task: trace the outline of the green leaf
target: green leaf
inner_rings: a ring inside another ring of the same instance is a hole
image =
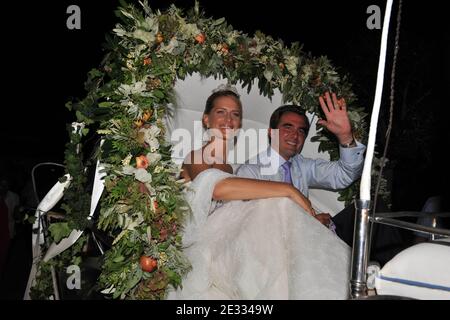
[[[80,122],[84,122],[86,118],[80,111],[76,111],[76,116],[78,121]]]
[[[28,223],[33,224],[34,224],[34,223],[36,219],[37,218],[33,215],[31,216],[30,216],[26,219]]]
[[[72,263],[76,265],[80,265],[81,261],[82,263],[82,258],[79,256],[77,256],[72,259]]]
[[[69,111],[73,111],[72,110],[73,103],[70,101],[66,103],[65,106]]]
[[[119,256],[118,256],[113,259],[113,262],[118,263],[123,261],[126,259],[121,255]]]
[[[221,18],[220,18],[214,21],[212,24],[213,28],[215,26],[218,26],[224,23],[225,22],[225,18],[223,17]]]
[[[155,90],[152,92],[154,96],[161,99],[165,97],[163,96],[165,96],[163,92],[159,90]]]
[[[132,277],[130,278],[128,283],[127,286],[128,289],[131,289],[137,285],[142,278],[143,277],[143,273],[142,269],[138,268],[137,268],[134,272]]]
[[[104,108],[113,106],[115,104],[112,102],[103,101],[105,102],[101,102],[97,105],[101,108]]]
[[[60,242],[63,238],[65,238],[70,234],[72,230],[69,226],[67,222],[63,222],[61,223],[55,223],[50,225],[49,230],[53,239],[56,243]]]
[[[103,73],[97,69],[91,69],[88,73],[88,75],[92,78],[100,77],[103,76]]]

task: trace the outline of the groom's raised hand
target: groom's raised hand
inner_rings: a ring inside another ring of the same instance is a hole
[[[325,95],[319,97],[319,102],[327,120],[321,119],[317,123],[325,127],[336,136],[338,140],[341,145],[346,145],[352,143],[354,139],[353,138],[352,130],[350,120],[347,112],[347,108],[346,103],[344,98],[338,99],[335,93],[330,94],[329,92],[326,92]]]

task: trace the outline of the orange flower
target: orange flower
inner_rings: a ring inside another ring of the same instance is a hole
[[[152,111],[146,110],[145,110],[142,116],[142,119],[144,122],[149,120],[152,114]]]
[[[134,121],[134,124],[137,125],[135,126],[139,128],[142,127],[143,123],[144,125],[144,121],[141,119],[137,119],[139,120]]]
[[[229,53],[229,46],[225,43],[223,43],[222,46],[221,50],[225,55]]]
[[[158,202],[156,201],[158,200],[154,200],[153,203],[153,210],[156,214],[160,214],[161,213]]]
[[[148,57],[144,59],[143,64],[146,65],[150,65],[152,62],[151,58]]]
[[[142,168],[146,169],[148,167],[149,163],[147,157],[144,155],[140,155],[142,156],[136,157],[136,167],[138,168]]]
[[[195,39],[199,44],[203,44],[204,43],[206,38],[204,34],[202,33],[198,34],[196,37],[195,35]]]
[[[157,268],[157,260],[151,257],[147,256],[141,256],[140,261],[140,265],[143,271],[150,272],[151,272]]]

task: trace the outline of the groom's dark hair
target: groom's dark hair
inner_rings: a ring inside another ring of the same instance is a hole
[[[269,125],[271,129],[277,129],[282,115],[288,112],[296,113],[297,114],[305,119],[305,123],[307,124],[306,134],[307,136],[309,131],[310,125],[309,120],[305,113],[301,108],[300,106],[296,105],[284,105],[279,107],[271,114]],[[269,134],[269,145],[271,142],[271,138]]]

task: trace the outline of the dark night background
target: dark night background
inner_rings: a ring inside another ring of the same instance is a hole
[[[2,110],[1,141],[6,144],[1,155],[2,171],[17,174],[13,185],[18,192],[34,164],[45,161],[63,162],[64,146],[67,140],[66,125],[75,118],[63,107],[69,99],[83,97],[86,74],[92,68],[98,66],[104,53],[102,46],[105,34],[112,29],[117,20],[113,12],[119,1],[75,1],[31,2],[23,6],[17,5],[9,11],[20,17],[20,23],[10,25],[6,34],[8,55],[4,63],[8,71],[7,88]],[[448,177],[448,165],[443,154],[450,145],[447,126],[450,62],[448,25],[444,21],[444,9],[440,1],[422,2],[404,1],[403,8],[397,74],[394,126],[389,152],[390,163],[386,171],[392,178],[392,199],[395,210],[419,210],[427,197],[445,188]],[[281,0],[272,3],[259,3],[239,1],[199,1],[208,16],[225,17],[234,28],[252,35],[257,29],[288,44],[297,41],[315,56],[326,55],[341,72],[349,75],[360,104],[370,112],[373,102],[381,34],[381,30],[370,30],[366,28],[367,7],[372,4],[379,5],[384,15],[384,1],[311,1],[293,2]],[[389,56],[383,107],[377,144],[384,147],[384,132],[387,124],[390,69],[392,60]],[[66,9],[72,3],[81,7],[81,30],[67,30],[66,25]],[[195,1],[150,1],[151,8],[165,8],[171,3],[187,8],[193,5]],[[395,27],[397,4],[395,0],[390,24]],[[394,33],[392,29],[389,50],[392,55]]]
[[[67,101],[85,96],[83,85],[89,70],[98,66],[104,54],[102,47],[106,33],[110,32],[118,20],[113,13],[119,1],[64,0],[60,1],[28,1],[11,4],[2,12],[12,18],[3,29],[3,50],[5,55],[2,68],[8,72],[3,75],[3,100],[0,119],[0,140],[2,144],[0,160],[0,174],[6,174],[13,180],[12,189],[19,194],[30,176],[31,169],[35,164],[46,161],[63,163],[64,147],[68,139],[66,125],[75,119],[64,106]],[[448,194],[449,164],[445,155],[450,147],[448,116],[450,105],[450,39],[443,1],[418,2],[404,0],[403,7],[396,84],[394,124],[388,156],[390,162],[386,170],[391,182],[393,210],[420,210],[427,197],[440,193]],[[361,104],[371,113],[377,72],[381,30],[370,30],[366,28],[367,6],[374,4],[379,5],[384,16],[385,1],[303,1],[279,0],[272,2],[199,0],[207,16],[224,17],[236,29],[252,35],[257,30],[288,43],[298,42],[315,56],[326,55],[342,74],[348,74]],[[387,73],[377,144],[383,148],[389,106],[388,102],[394,33],[391,27]],[[81,30],[67,30],[66,25],[66,9],[72,3],[81,7]],[[151,8],[166,9],[171,2],[186,8],[193,6],[194,1],[161,1],[149,1]],[[395,0],[390,25],[395,27],[398,4]]]

